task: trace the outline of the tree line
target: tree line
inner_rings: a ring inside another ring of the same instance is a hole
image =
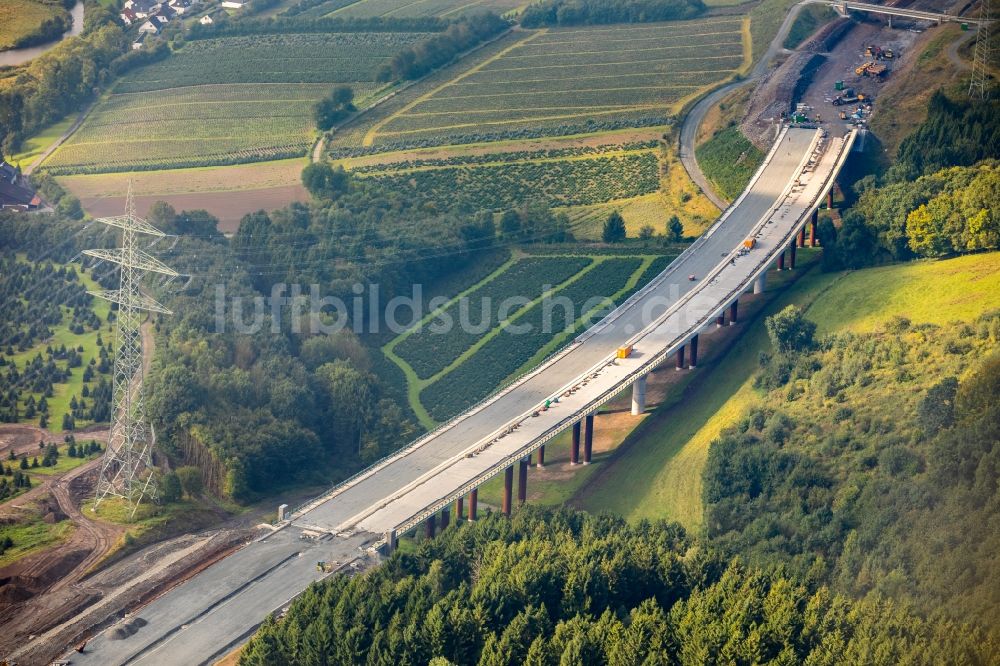
[[[381,82],[410,80],[418,78],[433,70],[449,63],[461,53],[501,33],[510,27],[509,23],[492,12],[483,12],[463,17],[450,25],[442,33],[432,36],[424,41],[404,49],[393,57],[378,73],[377,80]]]
[[[781,573],[768,573],[722,557],[716,549],[695,543],[677,524],[641,522],[632,526],[621,519],[562,510],[546,511],[526,506],[509,519],[496,514],[446,529],[436,539],[422,541],[413,553],[397,553],[377,569],[355,577],[339,575],[313,585],[292,603],[283,619],[268,618],[240,655],[240,666],[348,664],[390,665],[397,664],[520,666],[746,663],[867,663],[875,653],[882,663],[926,662],[931,654],[971,664],[986,664],[997,644],[973,626],[925,619],[893,601],[878,596],[857,602],[821,586],[812,591]]]
[[[693,18],[705,11],[706,7],[702,0],[543,0],[527,6],[520,16],[521,25],[527,28],[558,25],[563,26],[620,23],[635,23],[687,19]]]

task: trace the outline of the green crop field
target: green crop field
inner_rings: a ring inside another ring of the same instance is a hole
[[[442,421],[489,395],[509,378],[523,373],[541,361],[560,346],[585,322],[592,322],[640,284],[639,279],[651,277],[647,269],[658,257],[628,257],[596,256],[591,267],[553,293],[554,298],[567,299],[574,305],[571,313],[562,307],[538,303],[511,319],[512,327],[494,329],[481,345],[445,372],[440,373],[421,390],[418,398],[433,419]]]
[[[393,377],[405,379],[407,402],[426,428],[489,394],[506,380],[535,366],[565,343],[573,333],[641,286],[665,268],[674,255],[643,254],[621,256],[611,253],[582,255],[549,254],[525,257],[520,251],[502,264],[492,261],[488,265],[493,271],[473,270],[478,280],[436,308],[421,321],[421,325],[390,340],[381,348]],[[521,297],[520,305],[512,302],[503,325],[497,312],[502,301],[511,296]],[[438,299],[455,291],[451,287],[434,291]],[[444,322],[454,321],[456,325],[443,333],[437,326]],[[476,329],[467,332],[458,324],[462,317]],[[571,312],[560,305],[565,297],[574,305]]]
[[[500,210],[517,208],[527,200],[543,201],[550,206],[577,206],[601,203],[653,193],[659,189],[659,166],[655,142],[622,147],[584,148],[553,151],[503,153],[480,156],[398,163],[391,166],[374,166],[356,171],[410,198],[440,204],[467,202],[472,208]]]
[[[132,71],[117,84],[113,93],[101,101],[77,132],[44,163],[55,174],[64,174],[219,165],[303,156],[315,138],[311,107],[337,83],[347,83],[355,90],[356,105],[363,106],[382,86],[374,83],[377,68],[401,47],[427,36],[423,33],[337,33],[317,34],[260,35],[192,41],[166,60]]]
[[[410,365],[420,379],[429,379],[444,370],[488,333],[507,319],[516,317],[530,301],[537,299],[548,288],[559,285],[586,268],[592,261],[587,257],[541,257],[527,258],[517,262],[495,278],[450,305],[423,327],[401,338],[394,346],[396,354]],[[513,300],[523,299],[522,303]]]
[[[688,99],[730,77],[744,64],[743,18],[735,17],[699,21],[541,30],[527,34],[523,39],[422,97],[373,128],[365,138],[365,145],[424,142],[428,144],[517,137],[525,132],[557,134],[578,133],[629,126],[660,125]]]
[[[526,0],[357,0],[353,2],[346,2],[342,0],[332,0],[324,5],[341,5],[343,8],[329,8],[326,13],[340,17],[415,17],[434,16],[453,18],[467,13],[488,10],[500,14],[505,14],[527,4]]]

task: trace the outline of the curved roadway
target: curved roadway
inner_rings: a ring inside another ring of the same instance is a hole
[[[598,407],[663,360],[728,306],[770,265],[816,207],[841,166],[853,136],[822,140],[818,130],[788,129],[778,139],[751,185],[713,227],[655,280],[548,363],[497,395],[303,508],[278,529],[181,584],[90,642],[84,654],[67,654],[74,664],[208,664],[245,640],[268,613],[284,606],[311,582],[327,575],[316,568],[316,561],[334,562],[341,569],[362,558],[390,532],[403,531],[511,464]],[[611,361],[617,347],[631,341],[637,350],[627,360]],[[735,251],[750,234],[759,239],[757,248],[744,257]],[[559,396],[560,402],[537,417],[530,416],[546,399]]]

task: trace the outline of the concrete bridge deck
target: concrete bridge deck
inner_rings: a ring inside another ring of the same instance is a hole
[[[334,561],[342,568],[426,519],[497,474],[506,473],[509,485],[512,468],[560,431],[571,427],[579,434],[579,422],[624,389],[642,383],[647,372],[686,346],[693,352],[698,332],[726,313],[795,242],[796,235],[809,224],[850,151],[854,133],[841,137],[826,137],[821,130],[793,128],[783,130],[748,188],[709,230],[656,279],[544,365],[501,392],[295,512],[276,532],[252,543],[150,603],[127,619],[134,632],[109,630],[92,640],[84,654],[67,654],[74,664],[208,664],[245,640],[269,612],[279,609],[323,574],[314,567],[317,560]],[[614,360],[616,349],[630,343],[635,350],[629,358]],[[738,248],[750,236],[758,242],[751,252],[739,255]],[[559,403],[533,417],[546,400],[558,397]]]

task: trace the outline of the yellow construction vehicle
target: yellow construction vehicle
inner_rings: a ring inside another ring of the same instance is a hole
[[[871,67],[875,65],[874,61],[867,61],[855,69],[855,73],[860,76],[864,75]]]
[[[619,360],[620,359],[628,358],[631,354],[633,350],[633,345],[627,345],[618,348],[616,356]]]

